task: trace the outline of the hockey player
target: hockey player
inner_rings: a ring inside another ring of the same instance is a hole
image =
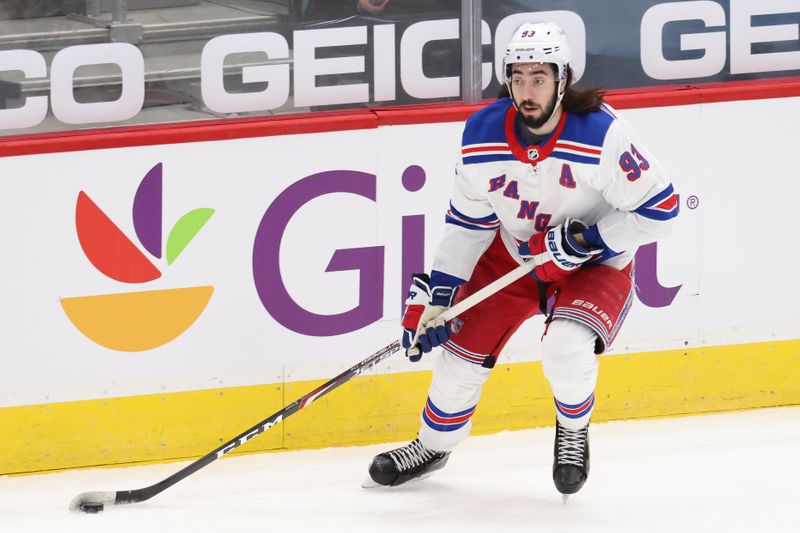
[[[598,359],[616,337],[632,302],[633,257],[638,247],[666,235],[678,210],[677,197],[662,168],[621,119],[603,102],[601,90],[578,91],[571,87],[570,48],[564,31],[553,23],[527,24],[517,29],[507,47],[503,62],[506,91],[499,99],[471,116],[466,122],[444,237],[436,252],[431,275],[414,275],[402,322],[405,353],[413,361],[440,345],[444,350],[434,363],[433,375],[418,437],[406,446],[375,456],[368,473],[380,485],[395,486],[443,468],[452,450],[468,436],[481,389],[502,348],[518,327],[540,309],[547,317],[541,348],[542,368],[555,396],[556,420],[553,471],[554,486],[565,496],[581,490],[589,472],[588,427],[595,401]],[[534,271],[446,324],[436,318],[444,310],[525,261],[534,261]]]

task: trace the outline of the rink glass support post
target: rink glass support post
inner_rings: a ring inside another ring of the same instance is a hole
[[[461,93],[463,103],[472,104],[479,102],[482,98],[482,58],[481,9],[482,0],[461,0],[461,40],[462,46]]]

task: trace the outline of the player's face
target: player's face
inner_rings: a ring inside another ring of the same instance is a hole
[[[553,113],[556,104],[558,83],[555,79],[554,69],[552,65],[539,63],[517,63],[512,65],[511,80],[511,93],[524,122],[530,128],[537,129],[544,125]]]

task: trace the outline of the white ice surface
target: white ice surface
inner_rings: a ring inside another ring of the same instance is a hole
[[[800,495],[796,487],[800,470],[800,406],[683,418],[594,424],[591,431],[592,471],[587,485],[564,506],[551,481],[552,427],[470,438],[457,449],[446,468],[426,480],[391,489],[361,489],[367,465],[373,455],[387,449],[387,445],[228,457],[210,465],[147,502],[110,508],[96,516],[67,511],[71,498],[83,491],[135,489],[155,483],[182,467],[184,463],[125,468],[83,470],[44,475],[0,478],[0,533],[125,533],[258,531],[263,532],[379,532],[496,533],[512,531],[543,533],[707,532],[744,533],[800,532]]]

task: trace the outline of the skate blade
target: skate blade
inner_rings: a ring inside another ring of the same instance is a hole
[[[362,482],[361,487],[365,489],[372,489],[377,487],[381,487],[384,485],[381,485],[375,482],[371,477],[368,477]]]
[[[569,499],[569,495],[567,494],[562,494],[562,504],[565,505],[567,504]]]
[[[372,478],[368,476],[362,483],[361,486],[362,488],[367,489],[381,488],[390,489],[394,486],[384,485],[375,482]],[[418,477],[410,480],[401,485],[406,485],[424,480],[432,476],[437,471],[432,471],[434,472],[429,472]]]

